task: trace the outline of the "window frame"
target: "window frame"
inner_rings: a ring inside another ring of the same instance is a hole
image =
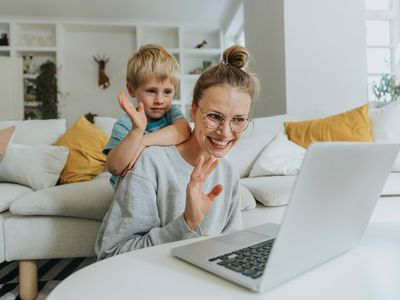
[[[366,53],[370,49],[389,49],[390,57],[390,62],[389,66],[390,70],[389,74],[394,75],[397,73],[396,66],[396,46],[398,43],[399,38],[398,36],[399,32],[397,28],[399,13],[398,14],[399,9],[398,0],[389,0],[389,10],[378,10],[366,9],[366,19],[365,26],[367,23],[367,21],[389,21],[389,37],[390,41],[389,45],[368,45],[366,42]],[[370,90],[371,88],[369,80],[370,77],[380,77],[386,73],[372,73],[368,72],[368,66],[367,68],[368,99],[370,96]],[[375,101],[375,99],[369,99],[369,101]]]

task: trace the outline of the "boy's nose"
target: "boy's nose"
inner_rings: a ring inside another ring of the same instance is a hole
[[[157,93],[155,97],[154,102],[156,104],[163,104],[163,97],[161,93]]]

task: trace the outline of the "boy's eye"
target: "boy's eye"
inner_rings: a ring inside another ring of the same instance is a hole
[[[157,93],[157,90],[155,89],[148,89],[147,92],[150,93]]]
[[[168,89],[166,90],[164,90],[164,94],[169,95],[173,93],[173,91]]]

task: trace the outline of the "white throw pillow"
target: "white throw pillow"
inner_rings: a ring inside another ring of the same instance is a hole
[[[251,135],[241,137],[239,141],[229,152],[226,157],[231,163],[238,172],[241,178],[248,177],[254,163],[262,151],[265,146],[273,139],[275,135],[264,134],[255,136]]]
[[[304,155],[306,151],[305,149],[290,141],[286,135],[281,133],[276,136],[264,149],[255,163],[248,177],[283,175],[297,175],[302,163]]]
[[[255,208],[256,206],[256,201],[254,197],[247,188],[240,184],[240,189],[239,187],[240,193],[241,205],[241,209],[242,211],[246,210],[250,210]]]
[[[263,176],[265,177],[247,178],[241,179],[240,183],[248,189],[252,194],[256,200],[266,206],[279,206],[287,204],[290,196],[291,191],[296,179],[296,176]]]
[[[100,117],[96,116],[95,118],[94,116],[94,124],[97,128],[101,130],[109,137],[111,136],[113,127],[115,122],[117,121],[117,119],[109,117]]]
[[[38,190],[52,186],[54,186],[57,182],[61,172],[65,165],[68,155],[68,149],[61,146],[39,145],[28,145],[10,144],[4,157],[0,162],[0,182],[5,182],[18,183],[30,187],[34,190]]]
[[[0,129],[8,127],[15,125],[16,129],[15,136],[13,140],[13,143],[25,145],[52,145],[58,140],[60,136],[64,134],[66,130],[66,119],[51,119],[49,120],[36,120],[14,121],[0,121]]]
[[[372,125],[372,134],[375,142],[393,142],[400,143],[400,101],[397,101],[392,104],[379,108],[370,108],[369,113],[370,118]],[[400,172],[400,154],[399,154],[391,171]]]

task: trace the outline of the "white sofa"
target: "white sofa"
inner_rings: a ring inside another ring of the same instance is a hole
[[[22,299],[33,299],[35,294],[36,274],[35,260],[39,259],[94,256],[94,244],[98,229],[113,197],[113,190],[108,182],[109,174],[103,173],[91,181],[61,185],[35,191],[22,185],[0,182],[0,261],[20,260],[20,286]],[[288,120],[302,120],[318,117],[318,114],[304,114],[296,116],[283,115],[256,119],[239,142],[231,152],[228,157],[237,168],[241,176],[243,207],[248,208],[243,213],[244,225],[248,226],[265,222],[280,222],[285,209],[285,204],[296,176],[274,176],[251,178],[247,177],[254,162],[263,150],[279,132],[283,132],[283,121]],[[13,142],[23,144],[54,143],[66,130],[64,120],[49,120],[47,121],[21,121],[16,123],[17,129]],[[391,173],[383,194],[400,195],[400,173]],[[94,123],[109,135],[113,121],[111,118],[98,118]],[[264,204],[281,205],[269,207],[259,204],[253,209],[256,205],[252,194],[247,191],[250,190],[257,198],[264,196],[261,200]],[[0,129],[9,126],[10,122],[0,121]]]

